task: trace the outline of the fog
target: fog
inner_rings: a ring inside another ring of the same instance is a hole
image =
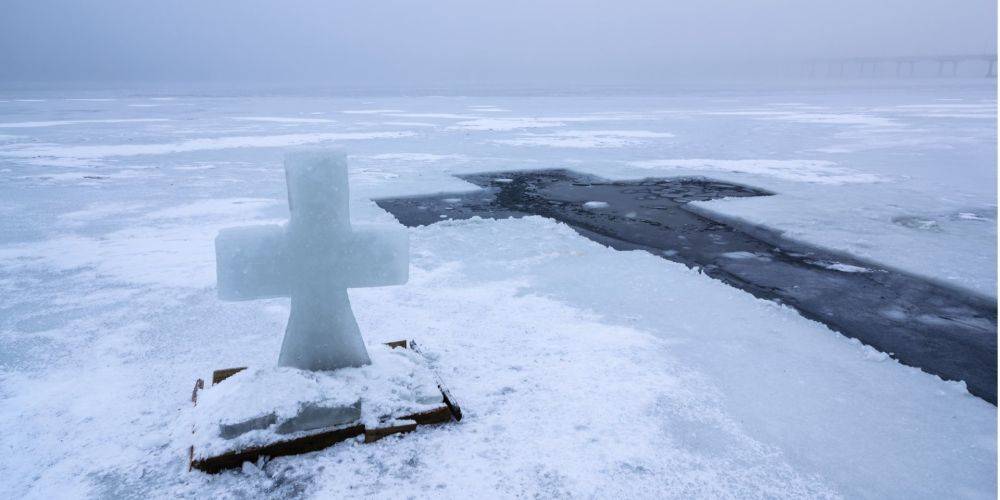
[[[765,75],[816,57],[929,55],[996,52],[996,5],[992,0],[933,1],[895,0],[742,1],[724,0],[675,1],[641,0],[478,1],[468,0],[406,1],[170,1],[99,0],[93,1],[7,0],[0,11],[0,82],[323,82],[352,85],[567,83],[646,83],[696,78]]]

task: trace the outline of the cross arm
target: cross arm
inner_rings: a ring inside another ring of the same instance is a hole
[[[387,225],[354,225],[347,249],[348,270],[345,270],[347,287],[373,287],[405,284],[408,280],[409,260],[409,243],[408,234],[403,228]]]
[[[255,226],[232,228],[221,230],[215,240],[217,268],[217,287],[219,299],[237,301],[273,297],[288,296],[290,292],[287,251],[287,241],[285,227],[278,225]]]

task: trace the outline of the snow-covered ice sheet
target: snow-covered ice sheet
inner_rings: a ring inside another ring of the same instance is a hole
[[[567,167],[612,178],[701,174],[771,190],[778,195],[701,203],[703,209],[990,295],[996,290],[995,92],[987,86],[938,86],[859,91],[845,89],[780,92],[675,93],[657,97],[220,97],[53,94],[0,92],[0,123],[94,121],[69,125],[11,129],[0,145],[0,430],[7,453],[0,460],[0,493],[7,497],[403,496],[790,497],[994,497],[996,489],[996,409],[953,384],[900,364],[773,303],[762,301],[674,263],[640,252],[615,252],[547,219],[455,221],[411,230],[411,282],[403,287],[351,290],[352,304],[367,342],[417,338],[463,407],[464,421],[366,445],[350,442],[303,457],[289,457],[213,477],[185,471],[190,427],[182,424],[194,381],[221,367],[274,364],[289,311],[284,298],[229,304],[215,299],[213,237],[221,227],[274,223],[288,218],[281,155],[286,144],[335,143],[352,152],[353,217],[360,222],[392,222],[368,198],[474,189],[452,173]],[[597,147],[503,143],[533,136],[589,138],[608,131],[632,131],[619,146]],[[551,126],[486,130],[458,123],[498,119]],[[241,120],[237,117],[322,118],[332,120]]]

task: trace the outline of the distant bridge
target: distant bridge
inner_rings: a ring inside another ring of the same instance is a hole
[[[978,62],[985,63],[987,67],[984,77],[989,78],[997,78],[997,54],[954,54],[948,55],[865,57],[823,58],[810,59],[804,62],[803,71],[811,77],[823,76],[824,71],[826,77],[845,77],[845,68],[856,68],[855,76],[878,76],[882,67],[894,67],[896,77],[914,77],[917,63],[928,63],[937,65],[937,76],[941,77],[950,76],[957,76],[959,64],[966,62]]]

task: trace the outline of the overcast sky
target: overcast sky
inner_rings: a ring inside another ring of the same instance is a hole
[[[311,1],[205,0],[6,0],[0,4],[0,81],[240,81],[416,84],[569,82],[592,83],[648,82],[707,74],[739,73],[752,63],[796,60],[802,57],[971,53],[996,52],[996,0],[556,0]]]

